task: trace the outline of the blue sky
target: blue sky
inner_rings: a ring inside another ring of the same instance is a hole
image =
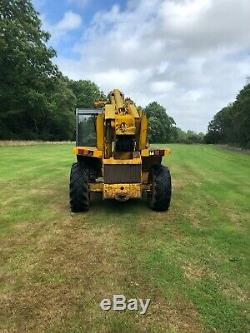
[[[89,0],[34,0],[33,2],[35,9],[39,12],[42,17],[44,22],[45,28],[49,29],[57,24],[62,21],[66,13],[73,13],[81,18],[81,23],[75,28],[71,30],[67,34],[66,38],[61,38],[54,42],[52,38],[52,46],[56,48],[57,52],[61,56],[67,56],[73,58],[78,57],[72,49],[77,42],[80,41],[83,33],[89,26],[95,14],[102,11],[110,10],[115,4],[122,8],[126,5],[126,1],[118,0],[119,1],[111,0],[97,0],[93,1]],[[53,30],[51,33],[53,38]]]
[[[229,103],[233,101],[236,95],[246,82],[246,78],[250,76],[250,0],[144,0],[32,0],[42,20],[44,29],[51,33],[50,44],[57,50],[57,56],[54,60],[64,74],[73,79],[89,79],[97,83],[105,93],[114,88],[118,88],[140,105],[144,106],[155,99],[163,105],[181,128],[205,132],[208,123],[216,112]]]

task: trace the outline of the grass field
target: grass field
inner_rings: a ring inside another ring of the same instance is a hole
[[[170,212],[159,213],[149,210],[144,201],[130,201],[126,203],[106,202],[96,198],[87,214],[70,214],[68,204],[68,178],[71,164],[74,159],[69,144],[0,148],[0,246],[1,250],[0,269],[0,332],[49,332],[53,333],[84,332],[167,332],[171,333],[202,332],[246,333],[250,331],[249,316],[250,264],[249,260],[250,182],[250,155],[220,149],[212,146],[194,145],[170,145],[173,154],[163,162],[171,168],[173,180],[173,197]],[[111,298],[113,294],[123,294],[129,298],[152,298],[147,315],[142,316],[137,312],[103,312],[98,305],[103,298]]]

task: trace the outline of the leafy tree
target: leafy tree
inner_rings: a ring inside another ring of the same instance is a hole
[[[188,130],[186,133],[186,143],[190,144],[195,143],[203,143],[204,141],[204,134],[202,132],[198,133],[194,132],[195,131]]]
[[[144,110],[148,117],[149,123],[149,131],[148,135],[149,137],[149,141],[152,143],[162,143],[169,142],[171,139],[172,132],[175,127],[175,122],[172,117],[168,116],[165,108],[156,102],[153,102],[146,106]]]
[[[56,53],[52,48],[48,48],[46,44],[49,38],[49,34],[43,31],[41,27],[41,22],[30,0],[1,0],[0,5],[0,104],[0,138],[27,139],[69,138],[69,127],[73,131],[72,125],[73,113],[75,98],[56,66],[51,62]]]
[[[51,79],[57,75],[57,68],[52,64],[51,59],[55,54],[55,51],[46,47],[46,42],[48,41],[49,35],[41,30],[41,23],[30,1],[26,0],[10,0],[8,1],[1,1],[0,6],[0,77],[1,75],[0,88],[1,118],[10,126],[12,130],[21,129],[20,126],[31,125],[36,127],[35,122],[33,125],[31,118],[26,121],[27,111],[26,106],[28,102],[33,104],[37,101],[36,105],[37,107],[36,113],[38,114],[41,108],[39,103],[45,104],[45,92],[50,89]]]
[[[69,86],[72,90],[76,97],[76,106],[78,107],[89,108],[93,107],[94,102],[98,99],[103,98],[105,98],[105,95],[95,83],[88,80],[82,80],[76,81],[70,80],[69,82]]]
[[[220,143],[233,144],[249,148],[250,146],[250,84],[247,84],[240,92],[237,97],[235,102],[224,108],[215,115],[213,119],[209,124],[207,133],[204,140],[208,143]]]
[[[204,135],[202,132],[198,133],[189,130],[187,131],[183,131],[183,130],[179,128],[175,128],[172,135],[171,142],[180,143],[190,144],[195,143],[204,143]]]
[[[213,120],[209,123],[208,128],[208,132],[205,138],[206,142],[209,143],[226,143],[230,142],[233,138],[232,128],[233,112],[233,105],[229,105],[216,114]]]
[[[233,106],[234,111],[232,123],[235,140],[235,142],[244,147],[249,148],[250,148],[250,84],[248,84],[239,93]]]
[[[184,143],[186,142],[186,138],[187,138],[186,132],[181,129],[177,127],[175,127],[172,129],[171,142],[178,143]]]
[[[68,85],[67,80],[61,77],[57,81],[55,88],[51,97],[50,117],[48,119],[47,123],[50,127],[49,134],[50,132],[50,139],[53,140],[75,139],[74,130],[75,126],[74,115],[74,111],[76,102],[76,98],[74,94]]]

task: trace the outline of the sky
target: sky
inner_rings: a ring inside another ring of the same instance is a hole
[[[250,0],[111,0],[33,0],[34,7],[40,14],[44,29],[52,34],[49,45],[55,48],[58,56],[54,60],[63,74],[74,80],[88,79],[93,81],[106,93],[115,88],[119,88],[138,105],[144,106],[153,101],[157,101],[166,108],[168,114],[174,118],[178,126],[185,130],[206,131],[208,123],[219,110],[233,101],[246,82],[250,74]]]

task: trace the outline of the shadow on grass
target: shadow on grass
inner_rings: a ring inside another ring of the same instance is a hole
[[[147,202],[145,198],[141,199],[129,199],[128,201],[124,202],[120,202],[114,199],[104,200],[102,199],[101,195],[96,195],[95,193],[91,199],[91,205],[90,210],[96,210],[110,214],[114,214],[118,213],[121,215],[133,213],[142,213],[144,214],[149,211],[149,206],[148,208]]]
[[[157,225],[158,219],[165,222],[172,217],[166,212],[157,212],[152,210],[148,207],[147,202],[145,198],[139,199],[131,199],[125,202],[121,202],[114,200],[103,200],[101,196],[96,196],[91,198],[91,203],[89,211],[87,212],[73,214],[79,223],[91,223],[89,224],[108,226],[106,225],[120,226],[127,227],[130,231],[135,232],[138,226],[148,222],[153,225]]]

